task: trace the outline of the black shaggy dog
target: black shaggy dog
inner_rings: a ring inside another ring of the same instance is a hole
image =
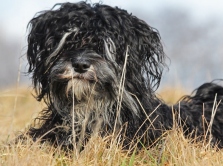
[[[32,75],[33,84],[37,94],[38,101],[44,100],[47,105],[47,107],[37,119],[39,119],[39,126],[34,126],[29,129],[28,133],[34,140],[38,139],[49,142],[56,146],[61,146],[72,149],[74,145],[82,146],[94,134],[98,134],[103,137],[113,133],[120,136],[124,146],[128,147],[131,142],[147,145],[151,145],[158,138],[162,135],[164,131],[173,128],[174,120],[183,126],[185,134],[203,137],[211,135],[212,137],[211,141],[213,145],[218,144],[219,147],[223,147],[223,105],[221,101],[223,98],[223,87],[214,83],[207,83],[202,85],[195,91],[193,96],[189,96],[182,99],[181,102],[173,107],[169,107],[156,97],[154,92],[159,85],[165,63],[165,56],[158,31],[151,27],[142,20],[122,9],[100,4],[89,4],[85,2],[69,3],[57,4],[53,9],[39,13],[29,23],[30,32],[28,36],[28,47],[27,56],[29,64],[29,71]]]

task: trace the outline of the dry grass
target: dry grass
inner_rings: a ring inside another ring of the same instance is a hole
[[[179,84],[176,88],[175,86],[174,89],[170,87],[166,87],[162,88],[162,90],[158,92],[158,96],[163,99],[164,99],[165,103],[169,104],[170,105],[176,104],[181,97],[185,95],[188,95],[187,91],[183,89]]]
[[[67,154],[60,150],[44,144],[41,145],[37,142],[33,143],[28,140],[25,145],[20,143],[9,146],[6,142],[13,139],[16,132],[24,130],[31,121],[45,105],[43,104],[37,103],[31,94],[29,88],[22,88],[16,91],[15,90],[3,91],[0,92],[0,165],[6,166],[15,165],[73,165],[97,165],[102,166],[106,165],[110,166],[119,165],[123,166],[132,165],[162,165],[166,166],[175,165],[179,166],[182,165],[222,165],[223,161],[223,151],[203,146],[203,144],[193,143],[191,139],[186,139],[178,128],[168,132],[165,139],[155,146],[148,149],[144,148],[136,153],[134,151],[131,153],[125,151],[113,144],[109,147],[107,146],[110,139],[108,138],[103,138],[93,137],[82,152],[79,154],[74,151]],[[181,96],[184,91],[180,89],[174,92],[173,89],[168,89],[168,88],[160,93],[164,100],[173,103]]]

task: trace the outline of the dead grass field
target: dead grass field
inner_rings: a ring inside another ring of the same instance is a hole
[[[14,138],[18,131],[24,131],[32,121],[32,120],[44,106],[44,104],[36,102],[31,93],[31,89],[22,87],[24,88],[0,91],[0,166],[9,166],[13,165],[28,166],[46,166],[57,166],[61,165],[65,166],[72,165],[89,166],[93,165],[98,166],[134,166],[139,166],[143,165],[148,166],[159,165],[166,166],[170,166],[174,165],[179,166],[185,166],[204,165],[208,166],[213,165],[215,166],[223,164],[223,151],[215,149],[201,143],[191,143],[192,139],[186,139],[180,129],[173,129],[172,131],[168,131],[165,139],[161,143],[156,146],[149,148],[144,148],[137,152],[130,152],[122,150],[116,145],[111,143],[108,138],[103,138],[93,137],[82,152],[79,154],[74,151],[69,153],[69,155],[64,153],[62,150],[54,148],[45,144],[38,144],[38,142],[33,143],[28,141],[26,144],[17,143],[19,144],[9,146],[8,142]],[[180,88],[170,89],[172,88],[165,88],[159,93],[163,100],[171,104],[181,97],[186,92]],[[107,147],[108,144],[112,146]]]

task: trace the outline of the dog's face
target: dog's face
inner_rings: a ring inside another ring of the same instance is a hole
[[[56,61],[54,63],[50,70],[49,78],[48,79],[50,82],[49,86],[51,95],[52,95],[51,100],[57,108],[55,109],[62,111],[61,114],[65,113],[63,107],[74,102],[76,108],[81,108],[86,109],[86,104],[89,110],[98,108],[101,103],[109,101],[111,102],[114,101],[118,92],[118,81],[116,76],[119,75],[114,66],[114,61],[108,61],[101,55],[92,50],[84,49],[79,50],[71,51],[66,51],[60,55],[60,58]]]
[[[107,88],[113,86],[110,84],[117,82],[115,79],[116,73],[112,70],[111,63],[103,59],[100,55],[93,51],[89,50],[79,50],[77,51],[65,52],[60,58],[59,60],[55,62],[55,63],[50,70],[50,75],[49,75],[51,90],[54,95],[61,94],[59,95],[64,95],[63,98],[72,99],[73,94],[76,102],[84,102],[88,100],[91,95],[99,98],[103,98],[105,96],[109,96],[113,94],[108,94]]]
[[[149,95],[154,90],[150,89],[154,85],[159,85],[160,80],[164,63],[164,55],[158,32],[141,20],[121,9],[99,4],[91,5],[84,2],[74,4],[68,3],[59,5],[59,9],[46,11],[39,14],[29,22],[30,32],[28,36],[28,48],[27,55],[29,63],[29,71],[32,75],[34,86],[36,89],[39,101],[44,98],[48,105],[53,105],[58,112],[62,113],[66,113],[66,107],[70,107],[74,101],[79,108],[87,103],[92,102],[92,108],[101,103],[106,103],[114,105],[119,100],[117,96],[122,92],[124,105],[134,108],[135,102],[130,93],[134,94],[141,100]]]

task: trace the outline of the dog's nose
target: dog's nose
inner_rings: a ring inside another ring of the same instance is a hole
[[[82,61],[84,60],[80,61],[73,62],[73,64],[72,64],[75,71],[79,73],[83,73],[87,71],[90,67],[90,63],[87,61]]]

